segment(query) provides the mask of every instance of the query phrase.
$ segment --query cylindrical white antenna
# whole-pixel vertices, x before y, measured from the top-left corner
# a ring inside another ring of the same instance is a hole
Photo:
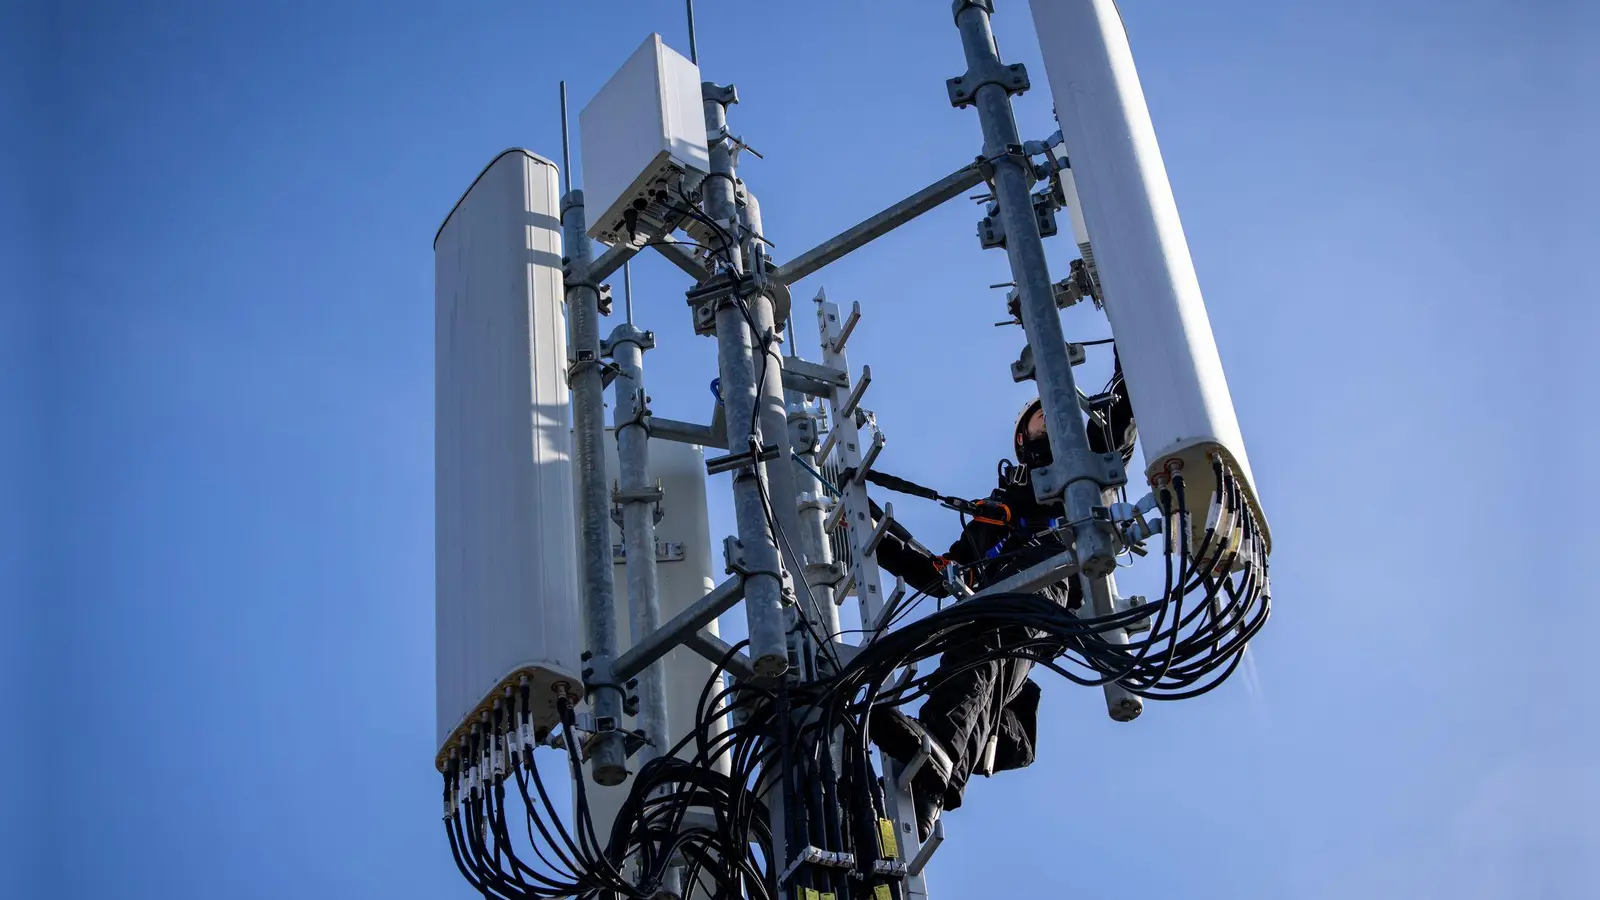
[[[1093,245],[1083,256],[1104,288],[1104,302],[1137,421],[1148,476],[1154,479],[1173,461],[1182,463],[1186,481],[1200,499],[1221,488],[1212,475],[1211,453],[1219,450],[1235,473],[1270,547],[1270,533],[1259,503],[1230,391],[1126,32],[1114,0],[1032,1],[1035,25],[1086,232],[1076,237]]]

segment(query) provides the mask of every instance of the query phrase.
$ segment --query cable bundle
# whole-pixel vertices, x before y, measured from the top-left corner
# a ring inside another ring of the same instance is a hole
[[[775,898],[794,888],[845,897],[873,897],[880,884],[897,890],[904,867],[891,836],[884,835],[885,799],[866,739],[870,715],[884,706],[912,703],[961,670],[946,667],[890,685],[896,671],[999,633],[1023,636],[966,665],[1025,657],[1085,686],[1115,681],[1141,697],[1170,700],[1201,695],[1227,679],[1270,613],[1267,562],[1261,536],[1232,476],[1215,460],[1219,492],[1211,499],[1203,535],[1194,536],[1182,476],[1175,473],[1160,486],[1168,589],[1159,601],[1100,617],[1083,616],[1037,594],[1001,594],[959,604],[876,635],[837,673],[795,684],[727,686],[720,669],[699,697],[696,729],[639,771],[609,835],[601,842],[588,811],[583,777],[576,777],[576,835],[563,824],[533,762],[534,743],[525,709],[510,695],[446,772],[447,832],[459,867],[485,898],[586,897],[653,898],[673,867],[681,867],[683,885],[714,897]],[[508,822],[507,783],[516,787],[537,869],[513,849]],[[774,861],[769,802],[783,802],[787,859]],[[580,772],[579,734],[570,708],[563,704],[564,742],[573,772]],[[1104,636],[1150,620],[1143,638],[1121,645]],[[733,724],[719,732],[715,726],[731,716]]]
[[[719,673],[702,694],[698,727],[670,750],[673,755],[693,747],[686,759],[667,754],[642,766],[609,835],[603,842],[595,830],[581,768],[581,735],[570,706],[561,701],[562,739],[573,775],[575,816],[565,816],[556,810],[534,759],[535,744],[525,711],[508,696],[504,708],[472,733],[466,752],[453,756],[445,774],[445,828],[457,867],[478,892],[489,898],[655,898],[671,867],[682,866],[685,884],[699,883],[711,896],[766,898],[771,846],[768,809],[749,788],[765,763],[762,728],[737,724],[715,735],[712,725],[734,710],[733,698],[745,703],[768,696],[759,689],[742,686],[711,690],[722,683]],[[518,852],[509,822],[514,809],[524,814],[528,851]],[[508,803],[508,784],[515,788],[514,803]],[[573,830],[564,822],[576,818]]]

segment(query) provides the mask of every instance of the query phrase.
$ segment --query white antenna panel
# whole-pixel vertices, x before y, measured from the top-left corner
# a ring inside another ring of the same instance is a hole
[[[651,34],[580,113],[579,121],[584,197],[590,218],[589,236],[609,244],[629,239],[628,212],[659,221],[663,215],[659,192],[676,189],[684,175],[703,176],[710,168],[698,66],[664,44],[659,34]]]
[[[436,600],[438,765],[443,769],[452,746],[505,691],[529,680],[535,729],[542,733],[556,723],[556,696],[581,697],[579,603],[568,389],[565,379],[567,358],[556,165],[524,150],[508,150],[491,162],[451,212],[435,239],[436,315]]]
[[[1215,340],[1124,28],[1113,0],[1031,0],[1032,12],[1064,142],[1082,205],[1082,225],[1074,215],[1074,229],[1087,228],[1075,237],[1092,248],[1150,476],[1160,473],[1171,460],[1181,461],[1191,510],[1199,509],[1216,485],[1209,453],[1220,452],[1243,487],[1269,546],[1270,540]]]

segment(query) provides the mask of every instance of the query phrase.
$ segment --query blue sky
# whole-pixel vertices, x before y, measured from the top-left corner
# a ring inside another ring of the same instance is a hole
[[[3,14],[5,296],[0,311],[1,572],[7,584],[3,757],[29,793],[8,803],[10,897],[467,898],[438,829],[432,738],[432,233],[469,180],[496,151],[518,144],[557,158],[556,80],[566,77],[577,109],[650,30],[686,48],[680,3],[10,3]],[[1578,2],[1126,3],[1127,24],[1274,535],[1275,618],[1253,648],[1259,690],[1239,679],[1200,701],[1154,706],[1132,726],[1107,721],[1097,694],[1047,680],[1040,763],[974,786],[929,874],[936,896],[1280,898],[1576,898],[1600,895],[1600,750],[1586,664],[1595,589],[1577,571],[1593,555],[1594,447],[1596,14]],[[949,108],[942,82],[963,68],[947,2],[744,4],[702,0],[700,42],[705,77],[740,87],[731,127],[767,157],[744,162],[781,260],[968,161],[981,145],[976,114]],[[1004,256],[977,249],[974,207],[957,201],[801,285],[866,309],[851,355],[875,370],[871,404],[891,440],[884,468],[955,493],[982,494],[1026,392],[1006,374],[1021,334],[999,328]],[[663,342],[646,360],[659,414],[704,420],[714,348],[691,334],[676,270],[649,259],[634,268],[638,316]],[[997,0],[1001,53],[1029,65],[1039,89],[1016,102],[1025,136],[1048,135],[1050,105],[1025,3]],[[905,502],[904,517],[931,544],[954,536],[950,515]],[[1069,336],[1103,337],[1105,323],[1077,308],[1065,314]],[[714,504],[713,534],[729,533],[732,517]],[[1071,248],[1055,239],[1051,259],[1063,271]]]

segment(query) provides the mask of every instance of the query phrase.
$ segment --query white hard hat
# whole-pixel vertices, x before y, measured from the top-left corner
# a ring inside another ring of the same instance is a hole
[[[1034,398],[1023,407],[1017,418],[1014,428],[1014,450],[1018,462],[1027,465],[1035,465],[1040,464],[1039,453],[1030,454],[1027,450],[1027,446],[1030,442],[1027,433],[1027,425],[1034,415],[1042,411],[1042,404],[1039,398]],[[1045,443],[1044,456],[1049,456],[1048,443]]]

